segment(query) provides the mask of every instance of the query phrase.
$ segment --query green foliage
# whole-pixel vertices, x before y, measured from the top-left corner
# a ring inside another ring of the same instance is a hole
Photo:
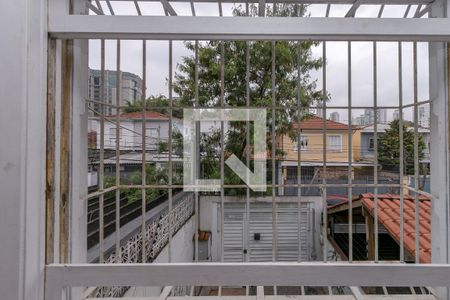
[[[267,110],[268,122],[268,128],[276,119],[276,126],[275,130],[277,135],[286,134],[294,136],[291,132],[295,131],[291,126],[298,118],[297,99],[300,95],[302,108],[306,110],[313,104],[328,98],[317,86],[316,81],[311,78],[310,71],[320,69],[323,64],[322,58],[313,58],[311,49],[318,42],[308,41],[279,41],[275,42],[267,41],[208,41],[198,43],[198,82],[196,86],[195,75],[196,71],[195,44],[191,42],[184,44],[193,54],[184,57],[181,63],[177,67],[177,71],[174,78],[174,90],[179,96],[180,104],[184,106],[194,106],[196,91],[198,87],[198,99],[200,107],[219,107],[223,104],[229,107],[241,107],[246,105],[248,90],[251,106],[260,107],[271,107],[274,93],[276,106],[287,108],[282,110],[277,110],[274,117],[271,110]],[[220,133],[210,132],[201,138],[202,172],[202,178],[213,178],[220,175]],[[224,149],[226,154],[232,153],[245,162],[246,139],[247,129],[245,122],[230,122],[226,134]],[[276,13],[268,7],[265,15],[288,16],[304,16],[306,12],[305,7],[292,4],[277,5]],[[272,89],[272,59],[273,49],[275,49],[275,90]],[[225,179],[229,183],[241,183],[240,179],[235,177],[231,174],[226,174]],[[258,10],[256,5],[250,4],[248,14],[257,16]],[[247,13],[239,6],[234,9],[234,14],[240,16]],[[221,75],[222,53],[224,63],[223,78],[223,94],[221,86]],[[247,88],[247,50],[249,54],[249,84]],[[271,144],[270,132],[267,136],[267,143],[270,152]],[[300,89],[297,88],[300,81]]]
[[[145,170],[146,176],[146,184],[159,184],[163,185],[168,183],[168,175],[167,166],[159,167],[150,164],[146,166]],[[128,202],[141,201],[142,193],[141,189],[124,189],[120,191],[123,197],[124,195],[128,200]],[[121,178],[121,184],[130,185],[142,185],[142,172],[138,171],[127,178]],[[146,200],[147,202],[151,201],[164,194],[167,193],[167,189],[146,189]],[[115,182],[115,177],[111,176],[105,176],[105,188],[109,187],[114,186]]]
[[[176,155],[177,156],[182,157],[183,153],[183,136],[181,132],[176,128],[175,128],[172,133],[172,154]],[[157,152],[161,154],[162,153],[168,153],[169,149],[169,145],[168,142],[163,141],[157,144]]]
[[[390,126],[380,137],[378,141],[378,161],[385,170],[399,172],[400,162],[400,129],[399,120],[394,120],[389,124]],[[404,159],[405,174],[414,174],[414,131],[407,126],[407,124],[403,124],[403,137]],[[425,144],[421,135],[418,135],[418,148],[419,160],[423,159],[423,151],[425,148]]]
[[[127,106],[123,110],[124,113],[139,112],[143,110],[144,106],[146,111],[155,111],[163,114],[170,115],[170,100],[163,95],[159,95],[155,96],[152,95],[144,101],[142,100],[137,100],[133,102],[127,101]],[[177,100],[173,98],[172,103],[172,116],[176,118],[182,118],[181,109],[176,109],[179,104]]]

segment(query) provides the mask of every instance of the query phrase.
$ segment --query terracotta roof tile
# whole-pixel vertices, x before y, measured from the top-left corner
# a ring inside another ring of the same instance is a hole
[[[300,129],[305,130],[322,130],[323,128],[323,122],[324,124],[323,118],[316,116],[312,116],[300,122]],[[325,123],[326,123],[326,129],[329,130],[348,130],[348,125],[330,120],[327,119]],[[297,123],[293,123],[293,128],[297,128]]]
[[[400,196],[391,194],[378,194],[378,222],[384,226],[391,236],[399,242],[400,238]],[[423,196],[419,196],[419,249],[420,263],[431,263],[431,230],[430,199]],[[404,196],[404,249],[414,256],[415,250],[415,205],[414,198],[409,196]],[[374,213],[374,194],[362,194],[359,199],[361,200],[363,206],[370,212],[373,217]]]

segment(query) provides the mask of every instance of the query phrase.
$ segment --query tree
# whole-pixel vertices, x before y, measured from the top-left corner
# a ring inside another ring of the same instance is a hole
[[[146,99],[145,102],[142,99],[134,101],[135,102],[126,101],[127,105],[123,110],[124,113],[138,112],[142,112],[145,103],[145,111],[155,111],[163,114],[170,115],[170,100],[163,95],[152,95]],[[172,99],[172,116],[176,118],[182,118],[181,110],[176,108],[179,104],[177,99]]]
[[[273,44],[269,41],[208,41],[198,43],[198,100],[201,107],[220,107],[222,98],[221,77],[221,66],[222,56],[224,62],[223,101],[225,106],[232,107],[241,107],[246,105],[247,86],[246,84],[247,50],[250,56],[249,71],[249,95],[251,106],[271,108],[272,102],[272,47],[275,47],[275,95],[277,107],[285,107],[285,109],[277,109],[276,116],[272,116],[272,111],[268,109],[268,124],[272,124],[276,119],[276,135],[287,134],[293,137],[292,131],[295,131],[292,126],[298,118],[297,102],[298,86],[298,70],[300,64],[300,91],[302,106],[305,110],[315,102],[321,101],[328,96],[317,89],[316,81],[311,78],[310,71],[319,69],[323,63],[322,58],[313,58],[311,49],[318,42],[308,41],[278,41]],[[184,106],[193,106],[196,92],[195,71],[196,67],[195,56],[195,43],[189,42],[184,45],[193,53],[184,57],[178,66],[174,78],[173,88],[180,98],[180,103]],[[226,135],[224,148],[226,153],[232,153],[245,162],[246,136],[246,122],[230,122]],[[306,14],[306,7],[294,4],[281,4],[276,6],[275,12],[269,7],[265,15],[290,16],[302,16]],[[258,6],[250,4],[248,14],[255,17],[258,13]],[[247,15],[239,5],[234,11],[234,15]],[[204,149],[221,149],[215,145],[203,145]],[[269,133],[267,137],[269,150],[271,146],[271,138]],[[217,139],[204,139],[209,141],[218,142]],[[218,159],[214,168],[218,170]],[[226,180],[231,180],[231,176],[225,176]],[[298,56],[300,52],[300,63],[298,63]],[[214,153],[219,158],[221,153]]]
[[[385,132],[380,135],[378,142],[378,162],[382,165],[383,169],[391,171],[399,171],[400,161],[400,143],[399,120],[395,120],[389,123],[389,127]],[[405,174],[414,174],[414,131],[410,128],[404,122],[403,127],[403,138],[404,160]],[[423,151],[425,148],[425,144],[421,135],[418,135],[418,148],[419,160],[423,159],[424,156]]]

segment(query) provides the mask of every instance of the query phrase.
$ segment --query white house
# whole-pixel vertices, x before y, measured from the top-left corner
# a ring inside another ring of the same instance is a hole
[[[143,116],[142,112],[122,113],[119,118],[119,142],[120,150],[142,150],[142,132]],[[152,151],[157,149],[158,144],[169,141],[169,116],[155,111],[147,111],[145,114],[146,148],[147,151]],[[117,115],[105,116],[104,129],[104,149],[115,149],[116,145],[116,133]],[[95,132],[95,140],[93,142],[98,150],[100,147],[100,135],[101,119],[93,119],[90,123],[90,132]],[[172,119],[172,128],[173,132],[177,131],[181,132],[182,120],[174,117]]]
[[[361,131],[361,153],[362,159],[371,160],[374,156],[374,133],[375,129],[373,124],[365,127]],[[423,151],[424,157],[422,162],[426,163],[430,163],[430,151],[431,137],[429,128],[419,127],[418,132],[422,137],[425,144],[425,147]],[[377,134],[378,138],[391,126],[387,124],[377,124]],[[412,131],[415,129],[412,127],[408,127],[408,130]]]

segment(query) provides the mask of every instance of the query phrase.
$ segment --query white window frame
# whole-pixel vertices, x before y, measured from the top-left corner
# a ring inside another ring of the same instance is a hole
[[[332,152],[342,152],[343,144],[342,146],[343,138],[341,134],[330,134],[328,135],[327,136],[327,143],[326,147],[327,151]],[[338,147],[331,147],[330,138],[335,138],[333,137],[338,137],[340,141],[338,145]]]

